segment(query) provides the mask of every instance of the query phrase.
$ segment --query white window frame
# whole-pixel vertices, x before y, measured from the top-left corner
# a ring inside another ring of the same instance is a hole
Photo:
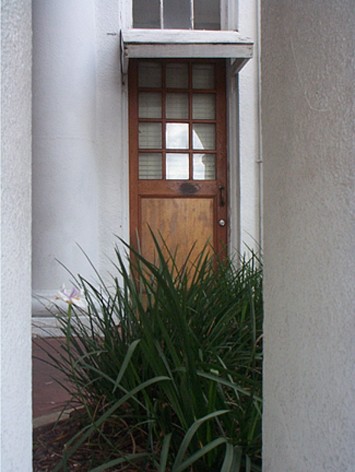
[[[221,30],[238,31],[239,27],[238,26],[238,4],[237,0],[221,0],[221,11],[220,15],[221,21]]]

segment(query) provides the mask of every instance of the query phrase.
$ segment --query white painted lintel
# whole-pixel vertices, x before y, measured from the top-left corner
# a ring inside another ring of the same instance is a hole
[[[126,74],[128,70],[128,63],[130,58],[217,58],[234,59],[237,66],[235,72],[239,71],[248,59],[249,60],[253,55],[253,40],[243,37],[238,32],[232,31],[203,31],[181,30],[147,30],[133,29],[121,32],[121,51],[122,73]]]

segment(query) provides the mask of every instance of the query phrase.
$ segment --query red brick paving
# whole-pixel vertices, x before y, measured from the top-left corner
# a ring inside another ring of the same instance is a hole
[[[54,355],[56,349],[61,350],[62,338],[37,338],[32,339],[32,352],[33,362],[32,366],[33,384],[32,396],[33,404],[33,419],[38,418],[53,413],[62,411],[64,406],[71,407],[68,403],[70,396],[66,390],[55,380],[58,380],[65,383],[65,378],[59,370],[43,361],[47,361],[52,362],[45,351],[50,352]]]

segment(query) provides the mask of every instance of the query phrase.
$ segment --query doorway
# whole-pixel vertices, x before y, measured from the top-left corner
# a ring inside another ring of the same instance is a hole
[[[162,236],[172,253],[177,248],[182,261],[194,245],[192,257],[197,256],[207,243],[219,254],[223,254],[227,247],[228,221],[228,203],[226,145],[226,76],[224,60],[163,60],[130,60],[129,75],[130,164],[130,237],[132,246],[136,246],[138,240],[143,257],[154,259],[154,246],[150,231]]]

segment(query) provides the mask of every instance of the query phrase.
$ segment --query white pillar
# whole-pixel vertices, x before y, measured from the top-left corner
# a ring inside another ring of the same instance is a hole
[[[57,290],[63,282],[69,283],[70,277],[54,259],[59,260],[76,273],[87,274],[89,265],[75,244],[80,244],[95,264],[97,263],[98,243],[98,195],[97,172],[100,160],[95,151],[96,141],[96,52],[95,5],[93,0],[62,0],[58,1],[34,0],[33,5],[33,278],[34,293]]]
[[[256,247],[262,243],[260,226],[261,222],[260,193],[261,157],[260,153],[259,94],[259,47],[258,0],[240,0],[238,7],[238,17],[239,29],[242,34],[253,39],[254,43],[253,57],[245,66],[238,75],[239,107],[239,171],[240,175],[239,204],[239,226],[240,249],[243,253],[247,247]]]
[[[355,45],[355,9],[353,0],[296,1],[292,0],[264,0],[262,4],[262,122],[265,171],[264,188],[264,235],[265,299],[263,458],[263,471],[268,472],[353,472],[355,465],[355,319],[354,315],[355,241],[354,209],[355,107],[354,97]]]
[[[1,5],[1,193],[1,289],[0,344],[1,348],[0,365],[1,378],[0,382],[1,390],[0,437],[1,441],[0,456],[0,470],[4,472],[23,471],[32,471],[31,350],[31,47],[31,0],[2,0]]]

